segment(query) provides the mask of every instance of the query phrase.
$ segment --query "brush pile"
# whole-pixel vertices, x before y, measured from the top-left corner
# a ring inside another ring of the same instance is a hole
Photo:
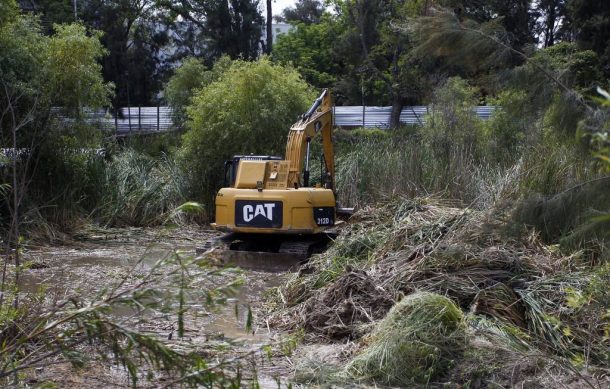
[[[610,300],[596,297],[609,295],[601,285],[596,292],[590,285],[592,279],[599,279],[598,286],[610,280],[610,267],[606,272],[592,266],[577,254],[567,257],[560,254],[556,246],[545,246],[535,232],[515,228],[504,214],[460,208],[433,198],[406,199],[400,198],[379,207],[360,209],[329,251],[314,258],[278,292],[281,303],[272,316],[270,324],[285,330],[305,329],[310,340],[328,342],[360,338],[370,332],[395,303],[416,292],[430,292],[448,297],[463,310],[497,325],[495,330],[517,337],[519,343],[585,363],[607,363],[609,341],[604,335],[610,328],[607,312]]]
[[[382,318],[394,303],[393,298],[383,289],[376,286],[372,277],[362,270],[354,270],[346,269],[347,273],[341,276],[304,304],[302,321],[306,331],[317,333],[328,339],[334,339],[352,336],[356,323],[369,323]]]

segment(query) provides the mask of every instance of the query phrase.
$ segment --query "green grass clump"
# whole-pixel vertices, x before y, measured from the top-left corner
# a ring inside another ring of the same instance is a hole
[[[403,386],[417,383],[424,384],[440,374],[449,366],[451,360],[463,350],[466,340],[464,318],[462,312],[450,299],[437,294],[425,292],[417,292],[406,297],[392,308],[385,318],[380,322],[372,333],[367,347],[351,361],[346,368],[348,373],[355,378],[369,380],[382,384]]]

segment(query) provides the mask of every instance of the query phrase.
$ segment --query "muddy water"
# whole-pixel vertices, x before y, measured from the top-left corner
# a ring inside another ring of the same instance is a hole
[[[78,239],[63,246],[30,247],[25,251],[24,259],[33,265],[21,275],[21,293],[43,293],[59,300],[75,294],[94,297],[101,290],[119,281],[129,272],[145,272],[160,259],[178,251],[184,256],[195,256],[195,248],[216,233],[210,231],[191,229],[128,229],[121,230],[84,232]],[[227,299],[225,304],[212,309],[201,301],[192,298],[187,301],[188,311],[185,320],[185,338],[193,344],[203,344],[207,342],[226,342],[240,345],[238,352],[246,352],[271,342],[275,335],[266,327],[264,318],[259,313],[263,294],[272,287],[278,286],[288,277],[286,273],[275,273],[250,270],[244,270],[212,280],[202,280],[200,288],[206,288],[206,282],[210,281],[210,287],[226,282],[231,277],[240,277],[244,283]],[[168,339],[176,338],[176,318],[160,312],[136,312],[128,308],[118,310],[113,314],[127,322],[138,322],[138,329]],[[254,324],[250,330],[246,330],[249,309],[254,313]],[[97,386],[89,380],[86,385]]]

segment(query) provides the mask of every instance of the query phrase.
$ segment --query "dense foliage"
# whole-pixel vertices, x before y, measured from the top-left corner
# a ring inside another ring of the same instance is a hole
[[[108,103],[113,91],[112,84],[104,82],[99,61],[105,53],[97,32],[88,33],[81,24],[56,25],[54,35],[44,35],[37,20],[32,17],[15,13],[0,29],[0,81],[2,88],[0,122],[1,128],[0,143],[4,150],[14,150],[3,153],[2,181],[11,184],[12,190],[12,202],[3,202],[2,209],[3,223],[7,222],[9,214],[21,213],[27,216],[44,214],[52,220],[65,217],[64,210],[77,210],[79,201],[90,202],[84,199],[90,192],[84,190],[91,182],[87,174],[87,156],[95,152],[82,147],[94,149],[100,146],[100,131],[86,124],[84,115],[85,109],[101,107]],[[24,209],[18,212],[22,204]],[[60,116],[67,118],[61,121]]]
[[[165,96],[168,103],[173,109],[175,123],[182,126],[187,118],[186,113],[186,109],[192,102],[192,98],[196,91],[218,79],[227,68],[232,64],[228,57],[222,57],[215,63],[212,69],[208,70],[201,61],[193,57],[188,57],[183,63],[168,82],[165,88]]]
[[[393,105],[392,132],[360,137],[351,134],[338,157],[339,188],[343,203],[363,204],[391,193],[440,193],[467,203],[481,197],[496,198],[487,188],[508,170],[521,174],[512,200],[534,196],[551,197],[585,181],[601,178],[607,151],[607,107],[595,99],[598,87],[608,91],[607,53],[604,24],[609,17],[607,8],[580,1],[399,1],[373,0],[333,1],[330,13],[317,0],[303,0],[284,12],[282,20],[294,24],[292,31],[278,37],[271,57],[249,62],[258,56],[262,19],[257,1],[86,1],[75,11],[80,23],[68,24],[75,17],[73,9],[58,1],[43,1],[36,15],[21,14],[14,0],[0,2],[0,74],[2,78],[2,146],[28,149],[9,170],[11,157],[3,155],[2,192],[7,200],[18,181],[29,184],[17,202],[3,202],[2,217],[5,228],[12,214],[22,206],[27,226],[42,220],[65,229],[73,225],[70,221],[89,214],[106,223],[153,223],[164,219],[135,210],[151,188],[172,187],[169,204],[157,196],[146,204],[161,214],[188,195],[208,203],[221,181],[222,161],[238,153],[281,154],[289,126],[311,101],[313,88],[331,87],[339,104]],[[176,125],[186,130],[185,138],[128,141],[128,151],[101,133],[95,123],[85,120],[86,109],[122,104],[150,104],[162,97],[174,109]],[[399,129],[399,113],[405,104],[426,104],[433,108],[426,120],[413,128]],[[482,121],[473,116],[472,107],[484,103],[499,106],[490,120]],[[120,168],[146,170],[141,180],[132,180],[126,171],[115,174],[128,178],[116,186],[110,173]],[[157,164],[131,148],[165,159]],[[173,174],[173,159],[178,157],[183,174]],[[116,217],[118,209],[133,215]],[[542,152],[549,157],[542,161],[535,157]],[[169,176],[177,178],[175,185],[166,182]],[[131,204],[115,208],[111,203]],[[543,221],[531,221],[538,229]]]

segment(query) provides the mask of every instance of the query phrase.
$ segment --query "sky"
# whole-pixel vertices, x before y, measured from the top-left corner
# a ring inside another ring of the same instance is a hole
[[[296,0],[273,0],[272,7],[272,12],[274,16],[277,15],[281,15],[282,12],[284,8],[291,7],[296,3]],[[267,4],[263,1],[261,1],[262,4]]]

